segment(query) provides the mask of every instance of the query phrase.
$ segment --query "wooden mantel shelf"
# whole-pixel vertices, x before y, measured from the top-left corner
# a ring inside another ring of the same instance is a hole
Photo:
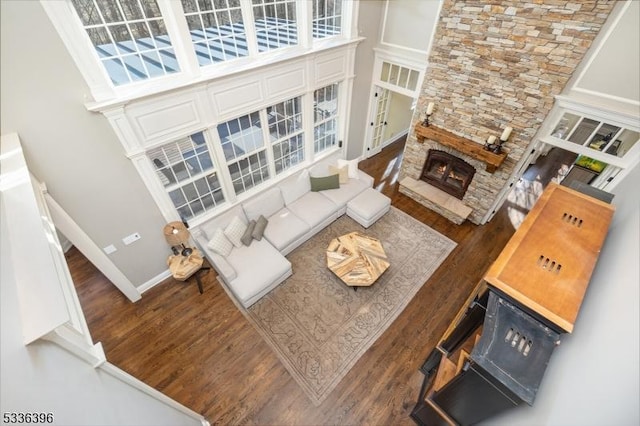
[[[485,163],[487,172],[494,173],[500,165],[504,162],[507,157],[507,153],[503,152],[499,154],[494,153],[485,149],[484,146],[465,138],[456,135],[443,129],[431,125],[428,127],[424,126],[419,122],[415,127],[416,137],[421,144],[426,138],[452,148],[469,156]]]

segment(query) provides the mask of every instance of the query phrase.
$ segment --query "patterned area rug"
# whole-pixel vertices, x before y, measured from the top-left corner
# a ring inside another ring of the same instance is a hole
[[[317,406],[322,402],[363,354],[400,314],[417,292],[454,248],[456,243],[393,207],[386,215],[366,230],[347,216],[343,216],[287,256],[293,266],[294,275],[244,312],[277,354],[290,373]],[[391,264],[388,270],[370,287],[363,287],[355,291],[340,281],[326,266],[325,251],[332,239],[352,231],[356,231],[380,239]]]

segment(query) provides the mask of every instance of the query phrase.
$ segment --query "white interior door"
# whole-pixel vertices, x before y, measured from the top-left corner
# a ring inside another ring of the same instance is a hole
[[[367,157],[373,156],[381,151],[384,140],[384,129],[387,124],[387,118],[389,110],[389,102],[390,90],[375,86],[372,116],[370,123],[371,128],[369,133],[370,135],[370,140],[367,146]]]

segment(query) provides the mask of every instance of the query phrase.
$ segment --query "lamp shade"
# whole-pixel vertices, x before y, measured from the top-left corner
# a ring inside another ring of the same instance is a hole
[[[188,243],[190,236],[190,234],[183,222],[177,221],[168,223],[164,228],[163,231],[165,238],[167,242],[170,246],[175,246]]]

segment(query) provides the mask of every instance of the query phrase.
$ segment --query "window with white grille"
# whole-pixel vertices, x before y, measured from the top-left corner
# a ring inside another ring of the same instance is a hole
[[[342,0],[313,0],[313,13],[312,30],[314,39],[319,39],[342,34]]]
[[[420,74],[418,70],[417,70],[384,61],[382,65],[380,80],[395,86],[413,91],[416,90]]]
[[[73,5],[92,44],[98,57],[108,74],[113,84],[117,86],[178,72],[180,67],[156,0],[72,0]]]
[[[249,54],[245,29],[240,2],[239,0],[214,1],[210,0],[181,0],[191,39],[199,65],[203,66],[246,56]]]
[[[258,111],[250,114],[228,121],[217,126],[217,128],[225,158],[235,193],[240,194],[270,178],[262,127],[260,121]]]
[[[287,46],[298,44],[298,32],[296,16],[296,4],[294,0],[253,0],[253,11],[255,31],[259,53]]]
[[[275,166],[276,175],[304,161],[305,157],[302,121],[301,100],[300,96],[267,108],[266,110],[269,122],[269,131]]]
[[[225,201],[218,175],[202,131],[190,136],[177,141],[166,144],[148,151],[147,156],[153,164],[159,178],[179,214],[184,221],[190,219],[216,207]]]
[[[336,137],[338,129],[338,83],[333,84],[314,91],[314,152],[319,153],[336,145]]]

